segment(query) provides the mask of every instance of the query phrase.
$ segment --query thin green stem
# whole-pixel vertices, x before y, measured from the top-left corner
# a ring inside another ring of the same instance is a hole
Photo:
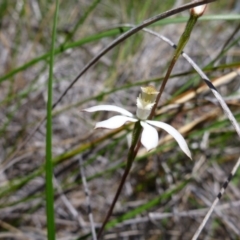
[[[188,21],[185,29],[183,33],[180,38],[178,45],[177,44],[176,49],[172,59],[169,66],[166,74],[164,78],[160,88],[159,93],[156,99],[156,103],[153,108],[150,115],[149,119],[152,119],[155,114],[155,111],[162,94],[165,88],[167,82],[171,74],[173,68],[178,59],[182,52],[190,37],[190,36],[195,24],[196,24],[198,17],[199,16],[191,15]]]
[[[48,240],[55,240],[55,230],[54,207],[54,192],[52,179],[53,175],[52,151],[52,94],[53,76],[54,54],[54,48],[56,36],[56,32],[57,20],[59,5],[58,0],[56,2],[56,4],[54,18],[52,34],[51,50],[50,57],[49,72],[48,91],[47,114],[47,121],[46,125],[47,129],[46,134],[46,164],[45,168],[46,176],[46,204],[47,226],[47,230]]]

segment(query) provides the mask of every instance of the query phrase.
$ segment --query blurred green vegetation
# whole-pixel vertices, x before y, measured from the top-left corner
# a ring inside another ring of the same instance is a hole
[[[223,182],[239,157],[239,140],[229,121],[225,117],[210,91],[198,92],[204,83],[184,59],[180,58],[168,83],[159,107],[156,119],[171,124],[178,129],[185,128],[182,132],[190,147],[194,158],[192,162],[181,153],[176,143],[166,139],[167,135],[160,130],[161,143],[157,149],[148,153],[141,149],[138,155],[112,218],[108,225],[108,234],[127,233],[134,229],[138,230],[130,239],[172,239],[175,230],[178,239],[190,239],[204,215],[200,214],[193,217],[174,217],[155,220],[145,220],[149,212],[170,213],[199,209],[208,207],[204,199],[214,200]],[[110,51],[77,82],[53,112],[53,160],[55,177],[63,189],[63,193],[78,213],[88,223],[87,209],[77,158],[82,155],[91,196],[93,215],[96,223],[101,223],[114,195],[124,169],[128,146],[126,136],[131,130],[131,126],[126,126],[115,131],[93,131],[94,124],[109,117],[109,113],[88,114],[79,111],[85,107],[100,104],[111,104],[121,106],[134,113],[140,86],[150,84],[159,88],[173,51],[171,46],[153,36],[140,31]],[[34,134],[29,142],[19,149],[20,146],[46,114],[47,85],[52,23],[54,11],[54,3],[49,1],[8,1],[0,1],[0,46],[1,120],[0,129],[1,143],[0,210],[1,220],[18,230],[26,239],[31,239],[32,234],[41,240],[46,238],[45,200],[44,196],[45,124]],[[178,5],[177,1],[85,1],[60,1],[59,18],[55,51],[55,63],[53,75],[53,101],[57,99],[85,65],[102,49],[119,36],[131,28],[123,24],[140,24],[145,20]],[[239,15],[236,8],[237,1],[217,1],[210,4],[205,14],[196,25],[186,51],[215,84],[220,77],[224,77],[217,87],[238,121],[240,117],[239,106],[239,77],[237,73],[240,64],[239,51]],[[90,227],[78,228],[78,222],[61,198],[62,194],[55,188],[55,198],[56,232],[57,238],[76,239],[89,233]],[[173,17],[160,21],[149,28],[169,38],[177,44],[189,15],[186,11]],[[237,233],[230,228],[227,221],[215,215],[202,235],[218,239],[237,238]],[[235,177],[221,203],[230,203],[238,201],[239,178]],[[239,229],[239,217],[235,207],[229,207],[222,213]],[[1,229],[0,234],[12,233],[10,228],[0,223]],[[180,104],[176,102],[189,96],[188,100]],[[128,219],[134,223],[123,222]]]

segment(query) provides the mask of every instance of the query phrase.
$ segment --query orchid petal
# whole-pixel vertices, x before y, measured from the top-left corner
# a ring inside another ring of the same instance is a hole
[[[141,138],[141,142],[143,146],[148,150],[146,151],[150,151],[150,150],[155,148],[158,144],[158,135],[157,130],[145,122],[143,121],[140,122],[140,123],[143,128],[143,130]]]
[[[157,121],[153,121],[147,120],[146,122],[156,127],[158,127],[164,130],[170,134],[177,142],[184,153],[192,160],[191,153],[185,140],[183,137],[176,129],[169,125],[165,123]]]
[[[95,129],[98,128],[115,129],[116,129],[122,126],[127,122],[129,121],[132,122],[136,122],[139,120],[125,116],[117,115],[119,116],[116,116],[112,117],[107,120],[96,123]]]
[[[88,112],[105,111],[112,111],[117,112],[129,117],[133,117],[134,115],[130,112],[126,110],[123,108],[111,105],[98,105],[100,106],[96,106],[85,109],[82,110]]]

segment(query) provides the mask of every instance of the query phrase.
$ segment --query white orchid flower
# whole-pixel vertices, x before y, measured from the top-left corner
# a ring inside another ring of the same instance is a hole
[[[143,127],[143,131],[141,137],[141,142],[144,147],[149,151],[157,147],[158,143],[158,131],[153,127],[157,127],[162,129],[169,133],[177,142],[182,150],[188,157],[192,159],[191,153],[185,140],[181,134],[174,128],[168,124],[158,121],[147,120],[147,119],[151,112],[152,107],[154,106],[156,97],[158,93],[153,86],[141,87],[142,92],[137,99],[137,112],[135,116],[130,112],[120,107],[109,105],[101,105],[88,108],[83,110],[87,112],[106,111],[110,111],[117,112],[121,114],[110,118],[107,120],[96,123],[95,129],[97,128],[116,129],[122,126],[128,122],[135,122],[140,121],[141,126]]]

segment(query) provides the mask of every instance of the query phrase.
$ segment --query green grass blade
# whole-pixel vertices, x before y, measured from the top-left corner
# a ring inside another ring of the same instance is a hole
[[[57,18],[59,5],[58,4],[58,0],[56,2],[56,6],[53,25],[52,36],[51,48],[50,57],[49,80],[48,83],[48,91],[47,114],[47,122],[46,124],[47,128],[46,137],[46,170],[45,168],[46,174],[46,204],[47,224],[48,240],[54,240],[55,238],[55,230],[54,207],[54,193],[52,177],[53,173],[52,152],[52,86],[53,76],[54,54],[54,46],[56,35]]]

